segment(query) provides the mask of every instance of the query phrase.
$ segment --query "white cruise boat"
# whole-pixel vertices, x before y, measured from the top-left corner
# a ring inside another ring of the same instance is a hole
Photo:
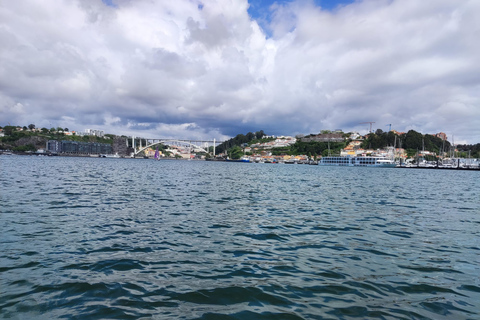
[[[328,157],[323,157],[319,160],[318,165],[325,166],[350,166],[373,167],[395,167],[396,163],[392,160],[385,157],[354,157],[330,156],[326,156]]]

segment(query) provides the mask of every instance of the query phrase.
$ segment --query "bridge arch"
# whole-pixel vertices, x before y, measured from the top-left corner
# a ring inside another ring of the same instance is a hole
[[[194,147],[195,149],[200,150],[206,153],[210,152],[204,148],[194,144],[189,141],[182,140],[168,139],[163,139],[165,140],[161,140],[155,141],[143,147],[143,146],[137,150],[134,150],[134,155],[137,155],[147,149],[160,144],[169,145],[171,144],[167,143],[168,142],[175,142],[181,144],[186,144],[190,146],[190,147]]]

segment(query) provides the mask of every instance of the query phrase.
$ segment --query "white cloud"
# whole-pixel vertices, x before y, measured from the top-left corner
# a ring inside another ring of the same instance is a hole
[[[365,121],[375,121],[375,126],[384,130],[387,123],[400,132],[415,128],[424,133],[446,132],[470,143],[480,143],[480,76],[478,35],[480,4],[477,0],[424,2],[413,0],[365,0],[346,5],[332,12],[315,6],[312,0],[300,0],[270,7],[272,21],[262,21],[269,35],[247,14],[248,0],[176,1],[116,0],[114,6],[107,6],[99,0],[77,1],[26,0],[0,2],[0,126],[10,123],[25,125],[34,122],[39,127],[61,126],[80,131],[91,126],[113,133],[163,137],[177,135],[216,138],[259,130],[274,134],[314,133],[322,129],[366,130]]]

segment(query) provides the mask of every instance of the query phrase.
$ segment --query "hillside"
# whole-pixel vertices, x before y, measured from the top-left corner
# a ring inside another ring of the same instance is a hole
[[[12,126],[6,126],[1,128],[4,136],[0,138],[0,150],[10,150],[22,152],[29,151],[36,151],[40,149],[45,149],[48,140],[63,140],[87,142],[107,143],[112,144],[114,135],[105,135],[105,137],[88,136],[66,135],[63,130],[58,130],[62,128],[54,128],[50,129],[43,128],[39,130],[34,128],[34,125],[32,128]]]

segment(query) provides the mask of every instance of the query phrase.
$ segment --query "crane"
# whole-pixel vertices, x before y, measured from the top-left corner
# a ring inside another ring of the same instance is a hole
[[[389,126],[389,131],[388,132],[392,131],[391,130],[391,124],[387,124],[386,126]]]
[[[358,124],[365,124],[369,123],[370,125],[370,131],[369,131],[371,134],[372,130],[372,124],[376,123],[374,122],[363,122]]]

